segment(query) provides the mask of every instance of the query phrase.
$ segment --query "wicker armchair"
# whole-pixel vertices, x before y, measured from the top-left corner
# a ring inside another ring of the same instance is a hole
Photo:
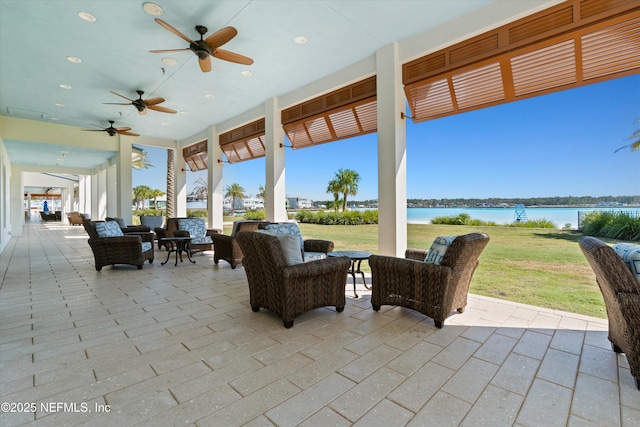
[[[95,267],[97,271],[101,271],[102,267],[106,265],[125,264],[134,265],[142,269],[145,259],[152,263],[154,258],[153,237],[153,233],[148,232],[144,233],[128,233],[124,235],[116,237],[99,237],[96,228],[96,223],[103,221],[84,221],[83,225],[89,236],[88,242],[93,252],[95,260]],[[151,242],[149,246],[143,249],[143,242]]]
[[[382,305],[394,305],[406,307],[420,312],[434,319],[435,327],[442,328],[445,319],[455,310],[462,313],[467,305],[467,297],[471,279],[478,264],[478,258],[490,239],[485,233],[472,233],[456,237],[447,251],[440,265],[424,263],[427,251],[416,249],[408,249],[405,254],[406,258],[372,255],[369,260],[372,273],[372,294],[371,301],[374,310],[378,311]]]
[[[236,234],[241,231],[254,231],[259,229],[260,225],[268,224],[268,221],[261,221],[244,220],[240,221],[235,221],[232,230],[231,235],[217,234],[212,234],[211,236],[214,246],[214,261],[217,265],[220,259],[228,262],[234,270],[238,264],[241,264],[244,256],[236,238]]]
[[[250,303],[253,311],[258,312],[262,306],[282,318],[285,328],[291,328],[295,318],[311,310],[326,306],[335,306],[337,312],[342,312],[346,302],[344,290],[350,261],[348,257],[335,257],[289,266],[277,236],[255,232],[238,232],[236,237],[244,254],[243,265],[247,275],[250,293]]]
[[[625,352],[630,368],[631,374],[634,378],[636,386],[640,391],[640,287],[620,256],[609,246],[600,240],[593,237],[586,236],[580,240],[579,245],[594,272],[604,300],[609,324],[608,338],[612,345],[613,350],[617,353]]]

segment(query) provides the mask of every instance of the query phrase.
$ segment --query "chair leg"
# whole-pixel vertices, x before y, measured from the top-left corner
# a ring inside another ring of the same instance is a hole
[[[341,307],[336,306],[336,310],[338,313],[343,312],[344,308],[344,306],[339,306]]]
[[[256,306],[252,306],[252,311],[255,312],[259,312],[260,308],[261,307]]]
[[[434,323],[436,327],[437,328],[441,329],[443,326],[443,322],[438,320],[434,320]]]
[[[294,322],[293,323],[293,319],[292,321],[283,321],[284,326],[288,329],[292,327]]]
[[[623,353],[622,349],[612,342],[611,341],[611,346],[613,351],[616,353]]]
[[[462,307],[457,309],[458,313],[462,314],[463,312],[464,314],[465,308],[466,307]]]
[[[372,304],[372,307],[374,311],[379,311],[380,309],[380,305],[376,305]]]
[[[638,390],[640,390],[640,378],[635,378],[634,381],[635,379],[635,383]]]

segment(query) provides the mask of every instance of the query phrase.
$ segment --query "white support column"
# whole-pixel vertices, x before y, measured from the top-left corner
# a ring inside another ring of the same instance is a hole
[[[103,165],[103,167],[97,171],[97,176],[96,203],[95,218],[92,213],[92,220],[106,219],[105,218],[107,215],[107,171],[106,169],[107,165]]]
[[[133,137],[119,134],[120,142],[119,158],[117,163],[118,167],[118,173],[116,185],[117,211],[117,216],[123,218],[125,224],[132,224],[132,167],[131,163],[132,157],[132,145]]]
[[[107,166],[106,171],[106,217],[119,217],[118,208],[118,167],[116,159],[112,159]]]
[[[23,227],[25,220],[23,206],[24,189],[23,182],[23,173],[12,165],[11,172],[11,178],[9,187],[10,197],[10,211],[11,237],[18,237],[23,235]]]
[[[223,155],[219,143],[219,137],[216,131],[216,126],[212,125],[207,130],[208,174],[208,189],[209,193],[207,197],[208,223],[208,228],[223,229],[223,164],[217,161],[223,159]]]
[[[400,114],[405,111],[406,102],[402,86],[402,69],[398,57],[398,43],[392,43],[379,49],[376,54],[377,80],[378,164],[379,176],[378,174],[379,254],[394,256],[403,256],[407,246],[406,181],[406,125]]]
[[[174,210],[176,217],[187,217],[186,198],[187,194],[186,165],[183,154],[183,150],[178,144],[175,150],[174,160],[175,172],[174,185],[175,183],[174,196],[175,194]]]
[[[265,186],[266,192],[265,207],[267,220],[273,222],[281,222],[288,220],[286,209],[285,162],[285,149],[280,147],[284,142],[284,134],[281,123],[280,111],[278,107],[277,98],[270,98],[265,103],[265,131],[266,151],[265,155],[266,161],[266,181]]]

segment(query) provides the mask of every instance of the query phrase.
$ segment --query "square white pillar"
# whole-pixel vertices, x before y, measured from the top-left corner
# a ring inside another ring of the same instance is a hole
[[[402,85],[402,68],[398,58],[398,43],[392,43],[379,49],[376,54],[377,78],[378,166],[379,254],[397,256],[403,256],[407,246],[406,172],[406,125],[400,114],[405,112],[406,102]]]
[[[266,179],[265,188],[266,192],[265,207],[267,220],[273,222],[280,222],[287,221],[286,203],[285,166],[284,133],[281,123],[280,111],[277,104],[277,98],[270,98],[265,103],[265,130],[266,152],[265,154],[266,164],[265,170],[266,174]]]

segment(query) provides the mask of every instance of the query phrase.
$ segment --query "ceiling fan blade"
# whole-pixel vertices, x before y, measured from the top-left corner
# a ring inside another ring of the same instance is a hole
[[[113,91],[109,91],[113,94],[128,100],[130,101],[134,101],[133,100],[127,97],[117,93]]]
[[[118,131],[117,133],[121,135],[136,136],[141,136],[138,134],[126,131]]]
[[[203,72],[210,72],[212,68],[210,56],[208,56],[204,59],[199,59],[199,64],[202,71]]]
[[[128,131],[132,129],[131,127],[123,127],[119,128],[115,128],[116,131],[119,132],[124,132]]]
[[[166,99],[159,97],[155,97],[157,98],[150,98],[143,101],[146,106],[154,105],[159,104],[166,101],[164,100]]]
[[[155,53],[171,53],[184,51],[188,51],[191,49],[187,48],[183,48],[185,49],[174,49],[156,50],[151,50],[148,52]]]
[[[251,58],[229,51],[221,49],[216,49],[212,55],[217,58],[228,61],[245,65],[249,65],[253,64],[253,60]]]
[[[175,114],[178,112],[177,111],[172,109],[160,106],[154,105],[149,105],[148,108],[149,109],[156,111],[173,114]]]
[[[237,35],[237,30],[233,27],[226,27],[219,30],[211,35],[204,40],[210,47],[214,49],[225,44]]]
[[[193,41],[188,37],[179,31],[169,24],[159,18],[155,18],[154,20],[163,27],[189,43],[193,43]]]

